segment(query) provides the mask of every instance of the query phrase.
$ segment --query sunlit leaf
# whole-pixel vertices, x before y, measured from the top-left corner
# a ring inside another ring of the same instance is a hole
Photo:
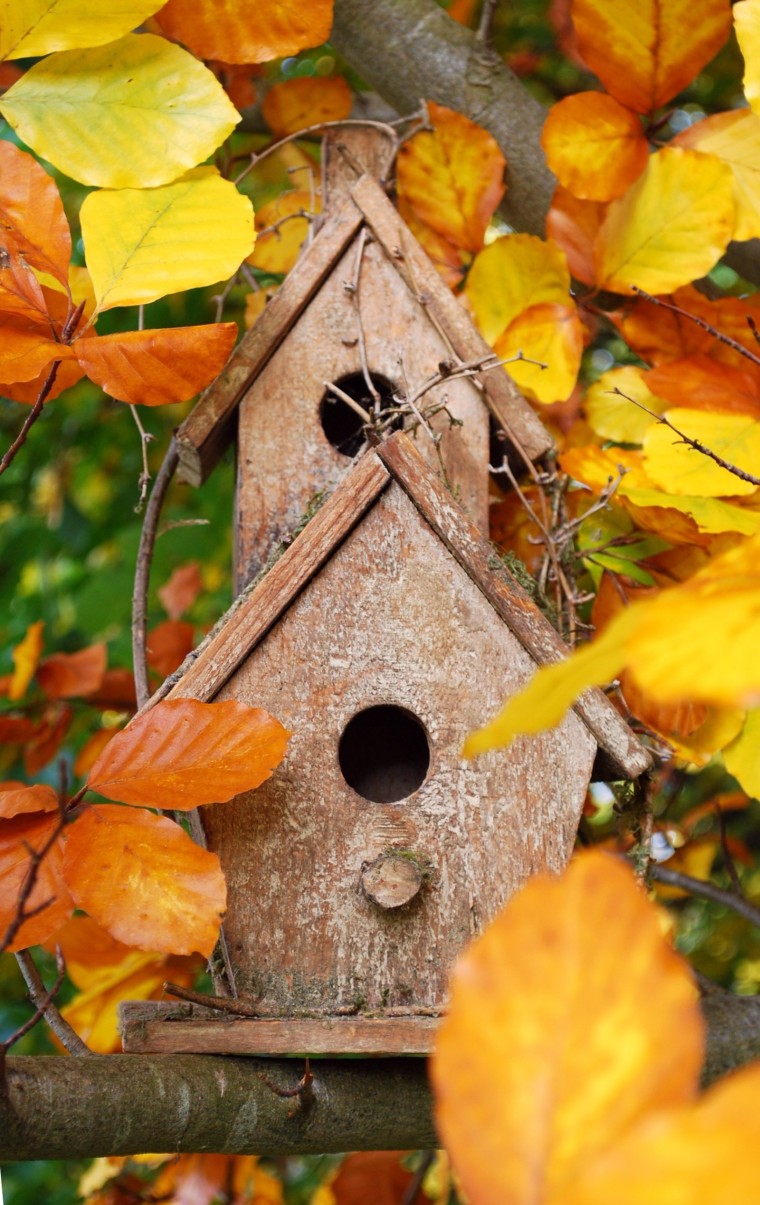
[[[651,488],[628,484],[624,481],[618,492],[621,499],[639,524],[647,529],[660,532],[664,537],[676,541],[693,542],[690,533],[677,524],[676,515],[687,516],[695,525],[696,531],[711,535],[733,533],[749,536],[760,533],[760,513],[719,499],[701,496],[678,496]],[[696,541],[705,544],[710,542],[706,539]],[[660,511],[659,517],[654,513]]]
[[[37,621],[29,625],[22,641],[13,649],[12,656],[14,669],[8,693],[9,700],[15,701],[23,697],[35,672],[43,647],[44,621]]]
[[[760,117],[744,108],[712,115],[688,128],[674,139],[674,144],[713,154],[729,166],[733,174],[736,211],[735,239],[744,240],[760,236]]]
[[[752,495],[758,487],[723,468],[705,454],[684,443],[676,433],[663,424],[655,424],[647,431],[644,440],[645,469],[652,481],[667,493],[710,497]],[[681,431],[727,461],[750,473],[760,468],[760,425],[753,416],[741,414],[723,414],[691,409],[673,408],[668,411],[668,419]]]
[[[737,40],[745,62],[744,81],[744,91],[750,106],[756,111],[760,105],[760,12],[756,0],[741,0],[733,6],[733,17]]]
[[[106,667],[107,658],[106,645],[99,643],[72,654],[55,654],[47,658],[39,665],[36,675],[38,683],[47,696],[55,699],[89,695],[98,690],[102,682]]]
[[[59,192],[54,181],[32,156],[22,151],[9,141],[1,141],[0,146],[0,248],[8,254],[21,253],[29,266],[49,274],[61,282],[66,284],[71,252],[71,236]]]
[[[84,744],[77,755],[73,768],[74,774],[78,777],[86,776],[105,747],[114,737],[119,730],[117,727],[99,729],[90,736]]]
[[[423,221],[458,247],[474,252],[480,251],[488,223],[505,190],[503,179],[505,160],[495,140],[489,133],[461,114],[430,101],[428,109],[433,130],[420,132],[400,147],[397,168],[397,182],[400,199],[409,204]]]
[[[112,41],[131,31],[161,6],[156,0],[112,0],[106,9],[98,0],[16,0],[3,5],[3,19],[0,28],[0,57],[9,59],[38,57],[56,51],[96,46]]]
[[[161,702],[135,720],[111,742],[91,771],[88,786],[111,799],[130,804],[186,810],[209,802],[224,802],[245,791],[253,790],[270,776],[283,757],[290,734],[268,712],[233,701],[202,703],[190,698]]]
[[[262,114],[273,132],[279,137],[293,133],[321,123],[344,120],[350,115],[352,100],[351,90],[343,76],[327,77],[307,76],[293,78],[272,86],[267,93],[262,104]]]
[[[546,224],[547,236],[558,245],[566,256],[568,267],[573,276],[583,283],[593,285],[595,281],[594,247],[600,226],[607,208],[601,203],[581,200],[560,185],[555,191]]]
[[[702,1057],[703,1025],[690,970],[663,940],[658,918],[628,868],[610,856],[596,851],[579,855],[561,879],[542,875],[532,879],[458,961],[453,977],[450,1010],[439,1031],[432,1069],[439,1129],[471,1205],[512,1202],[560,1205],[575,1182],[583,1182],[590,1168],[654,1110],[672,1108],[694,1099]],[[615,944],[598,940],[612,915],[615,919]],[[628,1202],[622,1186],[606,1199]],[[620,949],[625,950],[626,975],[620,975]]]
[[[597,240],[597,281],[600,287],[629,294],[635,286],[654,294],[669,292],[708,272],[724,252],[733,234],[735,209],[733,198],[733,179],[730,169],[716,157],[680,148],[665,148],[650,157],[645,171],[624,196],[610,205]]]
[[[641,173],[647,162],[649,150],[639,117],[610,96],[600,92],[585,92],[565,97],[551,108],[543,128],[541,141],[550,167],[562,185],[577,197],[597,201],[608,201],[621,196]]]
[[[755,709],[748,713],[741,731],[730,744],[725,747],[723,755],[726,768],[737,780],[750,797],[760,798],[760,759],[758,759],[758,748],[760,748],[760,709]]]
[[[646,432],[655,420],[646,410],[659,414],[665,409],[662,402],[648,387],[649,375],[634,366],[626,366],[609,370],[588,388],[584,404],[587,418],[594,431],[604,438],[618,442],[640,444]],[[641,409],[635,402],[641,402],[647,409]],[[613,391],[617,390],[627,396],[623,397]]]
[[[736,368],[704,355],[695,355],[651,370],[645,377],[651,389],[673,406],[727,413],[741,413],[760,418],[760,377],[754,373]]]
[[[176,822],[149,812],[110,805],[91,805],[65,832],[63,871],[65,880],[77,905],[89,914],[116,939],[136,948],[176,954],[200,953],[207,957],[213,948],[226,902],[226,886],[217,856],[196,845]]]
[[[158,589],[158,596],[171,621],[179,619],[193,604],[203,589],[203,583],[199,563],[195,561],[191,561],[175,569],[166,584]]]
[[[0,820],[0,942],[17,917],[21,894],[32,864],[33,851],[40,852],[54,832],[59,821],[58,814],[46,813],[19,814],[16,818]],[[13,951],[43,942],[64,923],[73,912],[74,904],[62,876],[62,856],[60,842],[56,842],[39,863],[35,884],[25,903],[25,911],[29,912],[39,907],[39,913],[24,921],[8,948]]]
[[[122,332],[74,343],[74,354],[89,377],[112,397],[128,403],[156,406],[188,400],[212,382],[224,366],[237,337],[237,324],[231,322],[196,326]]]
[[[486,340],[492,345],[515,318],[529,307],[547,302],[566,306],[570,304],[570,276],[564,256],[554,244],[530,235],[510,235],[497,239],[486,247],[475,257],[467,279],[465,292],[479,326]]]
[[[0,98],[0,112],[27,145],[70,177],[84,183],[109,188],[152,187],[165,184],[204,160],[232,131],[240,118],[213,74],[185,50],[151,34],[131,34],[94,49],[61,51],[37,63]]]
[[[162,677],[166,677],[179,667],[193,647],[195,635],[195,628],[193,624],[175,620],[169,620],[158,625],[149,632],[147,642],[147,660],[150,667],[158,672]]]
[[[613,7],[605,0],[573,0],[572,15],[580,52],[586,63],[618,101],[639,113],[651,113],[681,91],[715,55],[729,36],[731,25],[730,0],[618,0]]]
[[[296,262],[309,229],[309,216],[321,211],[321,199],[305,190],[291,190],[283,193],[273,201],[256,210],[255,221],[257,233],[256,244],[249,260],[252,265],[265,272],[274,274],[287,273]]]
[[[72,349],[54,340],[42,325],[32,324],[25,317],[7,316],[0,312],[0,383],[27,382],[36,379],[43,371],[47,372],[54,361],[73,358]]]
[[[218,282],[232,275],[253,246],[253,215],[250,201],[239,193],[231,182],[224,180],[214,168],[202,167],[187,173],[182,179],[161,188],[96,192],[89,195],[82,204],[80,217],[87,261],[100,311],[115,306],[143,304],[171,293]],[[214,215],[214,222],[209,224],[209,213]]]
[[[247,0],[196,0],[190,8],[183,0],[170,0],[157,15],[158,23],[167,35],[182,42],[201,57],[219,59],[226,63],[253,63],[293,54],[310,47],[318,46],[328,38],[332,24],[333,0],[312,0],[307,5],[298,0],[258,0],[254,15]]]
[[[513,320],[494,345],[494,352],[505,360],[512,360],[507,366],[507,371],[525,394],[540,402],[550,404],[568,399],[577,382],[583,348],[583,329],[575,305],[564,305],[554,302],[543,302],[530,307]],[[525,360],[511,359],[521,353]]]
[[[4,819],[11,819],[22,814],[54,811],[58,809],[58,798],[55,791],[50,786],[39,784],[29,785],[18,782],[0,782],[0,816]]]

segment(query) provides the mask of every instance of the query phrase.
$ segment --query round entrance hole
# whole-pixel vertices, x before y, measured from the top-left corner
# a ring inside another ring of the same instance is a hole
[[[426,731],[415,715],[404,708],[390,705],[377,705],[361,711],[348,722],[340,739],[338,753],[340,768],[347,783],[360,795],[371,802],[392,803],[408,797],[424,783],[430,764],[430,751]]]
[[[326,390],[320,403],[319,416],[323,431],[330,444],[342,455],[353,458],[365,442],[364,419],[345,400]],[[334,384],[365,411],[371,412],[374,403],[362,371],[339,378]],[[394,404],[394,386],[382,375],[371,373],[370,378],[380,397],[382,409]],[[393,423],[394,428],[401,423]]]

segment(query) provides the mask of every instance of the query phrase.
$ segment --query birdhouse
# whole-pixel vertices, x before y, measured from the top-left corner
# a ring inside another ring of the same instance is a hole
[[[548,434],[502,370],[488,372],[490,351],[370,175],[351,181],[344,175],[340,196],[308,249],[178,435],[185,475],[200,482],[225,445],[239,404],[238,564],[240,585],[251,580],[222,621],[183,666],[167,698],[233,699],[269,710],[293,733],[286,759],[258,790],[201,810],[205,841],[220,857],[228,885],[228,910],[223,927],[227,974],[247,1018],[170,1005],[129,1005],[121,1018],[125,1050],[243,1053],[420,1054],[430,1050],[455,956],[530,875],[566,865],[596,758],[602,756],[608,777],[634,777],[649,766],[649,757],[601,691],[589,691],[556,728],[468,762],[460,756],[464,739],[525,683],[537,667],[566,655],[558,634],[507,571],[487,539],[489,420],[494,419],[514,455],[529,461],[548,448]],[[335,415],[341,392],[356,404]],[[411,434],[392,430],[397,412]],[[373,414],[351,425],[357,407]]]

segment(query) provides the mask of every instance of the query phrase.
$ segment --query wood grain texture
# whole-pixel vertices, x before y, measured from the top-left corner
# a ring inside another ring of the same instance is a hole
[[[197,486],[205,480],[233,437],[235,409],[248,383],[267,361],[318,288],[362,223],[361,213],[347,198],[327,219],[315,239],[288,275],[279,292],[268,304],[258,321],[244,337],[233,352],[223,372],[205,392],[177,432],[181,479]]]
[[[431,1053],[439,1019],[430,1017],[369,1018],[335,1017],[278,1020],[233,1018],[194,1007],[191,1017],[177,1019],[177,1007],[153,1002],[128,1002],[120,1005],[120,1028],[124,1053],[266,1055],[280,1056],[319,1055],[325,1057],[346,1054],[426,1055]]]
[[[385,180],[393,165],[396,149],[395,137],[390,128],[364,125],[353,126],[347,125],[342,128],[326,131],[323,141],[323,182],[324,208],[327,213],[344,197],[348,195],[361,177],[366,174],[379,181]]]
[[[416,296],[423,298],[425,306],[445,331],[455,351],[464,362],[491,355],[491,350],[475,327],[470,317],[445,284],[421,247],[375,180],[367,175],[358,182],[350,195],[363,214],[370,228]],[[551,437],[505,370],[498,369],[478,376],[491,413],[512,444],[533,461],[552,447]]]
[[[500,563],[499,558],[457,507],[451,496],[429,472],[408,440],[395,436],[377,449],[377,453],[437,534],[537,663],[541,665],[561,660],[568,655],[569,650],[529,596]],[[575,707],[602,750],[608,756],[616,775],[633,779],[651,767],[651,757],[603,693],[595,689],[586,691]],[[489,713],[484,707],[480,723]]]
[[[212,698],[299,592],[369,507],[389,481],[388,472],[375,455],[363,457],[355,466],[350,475],[335,491],[302,532],[297,539],[272,566],[255,591],[240,604],[234,604],[166,698],[191,697],[204,701]]]

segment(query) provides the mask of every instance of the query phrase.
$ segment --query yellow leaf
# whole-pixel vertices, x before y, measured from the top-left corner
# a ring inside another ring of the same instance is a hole
[[[649,510],[675,511],[690,516],[699,531],[709,535],[725,533],[736,533],[749,536],[760,533],[760,513],[714,498],[687,496],[674,496],[660,491],[627,484],[625,479],[618,490],[618,495],[624,503],[630,503],[636,510],[635,517],[646,530],[659,531],[667,538],[669,533],[654,521],[642,523],[642,512]]]
[[[506,365],[507,371],[523,392],[541,403],[550,404],[567,399],[576,385],[583,347],[583,329],[575,305],[546,302],[529,307],[516,318],[494,344],[494,353],[507,360],[521,353],[526,360],[514,360]]]
[[[760,747],[760,710],[755,709],[747,715],[741,732],[722,750],[726,768],[738,781],[746,794],[760,799],[760,759],[757,752]]]
[[[565,306],[570,304],[570,277],[564,255],[554,243],[530,235],[518,234],[499,238],[479,252],[474,260],[468,276],[465,291],[478,325],[491,346],[515,318],[531,306],[546,302],[555,302]]]
[[[240,118],[213,74],[183,49],[151,34],[130,34],[99,48],[58,52],[36,64],[0,98],[0,112],[25,143],[67,175],[86,184],[111,188],[153,187],[165,184],[207,158],[232,131]]]
[[[38,621],[30,624],[23,639],[13,650],[12,655],[14,670],[8,692],[8,700],[15,701],[23,697],[34,674],[42,651],[43,641],[44,621]]]
[[[741,0],[733,6],[733,14],[736,36],[745,63],[744,88],[747,101],[755,112],[760,105],[760,8],[756,0]]]
[[[305,190],[292,190],[283,193],[272,201],[262,206],[256,211],[255,220],[257,235],[256,243],[249,262],[263,271],[276,274],[288,272],[296,261],[309,229],[308,215],[313,215],[321,210],[321,198]]]
[[[453,972],[450,1010],[438,1033],[431,1071],[437,1102],[437,1125],[471,1205],[564,1205],[575,1184],[584,1182],[589,1169],[653,1112],[689,1103],[695,1095],[702,1056],[704,1027],[690,970],[662,938],[658,915],[626,866],[611,856],[595,851],[579,855],[560,880],[543,874],[530,881],[460,959]],[[624,1178],[604,1200],[629,1205]],[[647,1204],[674,1199],[654,1191]],[[620,973],[620,950],[625,950],[626,975]]]
[[[645,470],[652,481],[667,493],[708,497],[753,495],[758,487],[729,472],[703,453],[682,442],[677,434],[661,422],[649,428],[644,439]],[[760,423],[751,415],[717,413],[681,408],[668,410],[668,419],[684,434],[696,440],[725,460],[750,473],[756,473],[760,467]]]
[[[671,145],[683,146],[715,155],[730,168],[733,174],[736,209],[736,223],[734,238],[740,241],[760,236],[760,117],[745,108],[716,114],[696,123],[678,136]]]
[[[578,198],[596,201],[608,201],[622,195],[646,167],[649,151],[639,117],[606,93],[586,92],[566,97],[552,107],[543,128],[541,140],[549,166],[561,184]]]
[[[668,293],[709,271],[724,252],[733,234],[735,212],[732,172],[716,157],[680,148],[665,148],[650,157],[646,170],[623,197],[611,203],[599,233],[596,249],[597,282],[599,287],[629,294],[635,285],[653,294]]]
[[[181,41],[201,57],[218,59],[225,63],[257,63],[296,53],[306,48],[318,46],[329,37],[332,22],[333,0],[256,0],[255,11],[250,0],[193,0],[192,5],[183,0],[168,0],[156,19],[168,36]]]
[[[103,191],[90,194],[81,205],[80,218],[86,257],[99,310],[126,305],[143,304],[173,292],[215,283],[232,275],[253,246],[253,214],[250,201],[212,167],[201,167],[187,173],[182,179],[158,189]]]
[[[654,395],[647,385],[645,372],[631,365],[607,371],[588,389],[584,404],[587,419],[593,430],[603,438],[622,443],[641,444],[645,433],[656,419],[634,403],[638,401],[656,414],[661,414],[667,405]],[[616,388],[627,397],[622,397],[615,393]]]
[[[102,45],[130,32],[161,7],[157,0],[112,0],[106,8],[99,0],[11,0],[2,5],[2,22],[0,26],[0,59],[11,59],[42,56],[51,52]]]
[[[509,745],[517,735],[538,732],[558,724],[566,712],[588,687],[601,685],[615,679],[625,662],[627,639],[634,629],[641,608],[633,606],[623,611],[610,623],[601,636],[577,650],[561,662],[540,668],[525,687],[508,701],[500,713],[491,722],[468,736],[464,746],[463,756],[470,757]]]
[[[418,133],[400,148],[397,166],[397,181],[400,200],[413,208],[418,218],[459,248],[473,252],[480,251],[488,223],[505,190],[503,179],[505,160],[493,136],[465,116],[430,101],[428,109],[433,130]]]
[[[728,37],[731,26],[730,0],[617,0],[613,6],[606,0],[573,0],[572,15],[580,52],[589,68],[596,73],[610,93],[623,104],[640,113],[651,113],[681,91],[716,54]]]

